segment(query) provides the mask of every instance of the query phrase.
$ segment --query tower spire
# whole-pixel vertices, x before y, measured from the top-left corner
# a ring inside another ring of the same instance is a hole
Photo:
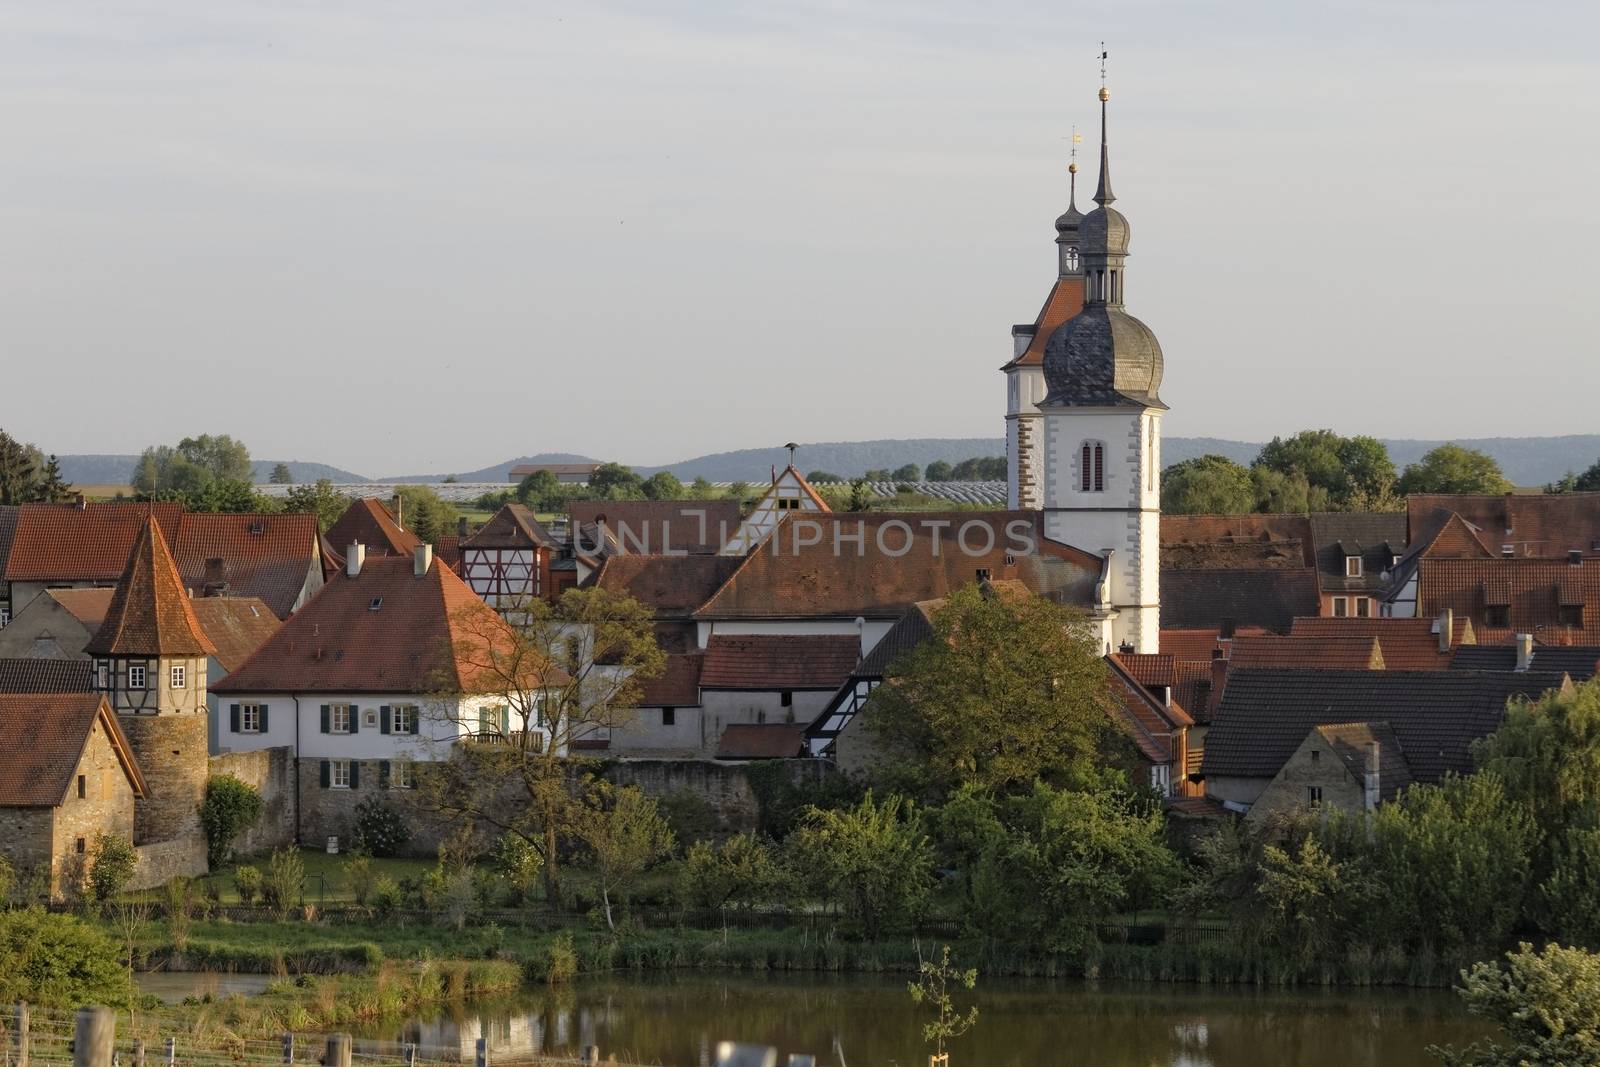
[[[1109,99],[1109,92],[1106,83],[1106,62],[1108,54],[1102,41],[1102,49],[1100,56],[1102,84],[1097,95],[1101,104],[1101,130],[1100,171],[1098,185],[1094,198],[1095,202],[1103,207],[1115,201],[1109,173],[1109,155],[1107,137],[1107,103]]]

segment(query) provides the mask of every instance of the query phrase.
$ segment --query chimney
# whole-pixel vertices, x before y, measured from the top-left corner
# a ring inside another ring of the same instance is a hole
[[[1224,656],[1221,649],[1213,649],[1212,655],[1210,684],[1208,700],[1208,714],[1214,716],[1219,706],[1222,695],[1225,688],[1228,666],[1228,660]]]
[[[1569,565],[1577,566],[1581,566],[1583,562],[1583,555],[1581,550],[1577,549],[1568,550],[1567,559]]]
[[[229,581],[225,560],[219,557],[212,557],[205,560],[203,583],[203,595],[210,597],[224,595],[229,589]]]
[[[392,498],[392,512],[395,523],[404,529],[404,498],[400,493],[396,492]]]
[[[1365,810],[1372,813],[1378,805],[1380,797],[1380,744],[1376,741],[1370,741],[1366,747],[1365,780]]]
[[[1219,640],[1226,641],[1230,641],[1234,638],[1236,630],[1236,620],[1230,617],[1224,617],[1220,620],[1219,631]]]
[[[81,492],[75,492],[73,499],[74,507],[79,510],[86,510],[87,502],[85,494]]]
[[[1516,671],[1525,672],[1531,669],[1533,654],[1533,635],[1529,633],[1518,633],[1515,640],[1516,654]]]
[[[1131,642],[1123,641],[1118,647],[1119,654],[1126,655],[1133,654],[1135,650],[1135,646]]]
[[[1438,624],[1438,648],[1441,653],[1446,653],[1451,650],[1453,641],[1453,609],[1447,608],[1440,613]]]
[[[363,567],[366,553],[365,546],[358,542],[350,545],[346,554],[346,568],[348,577],[355,578],[359,576]]]
[[[416,547],[414,551],[414,576],[421,577],[426,575],[432,563],[433,557],[433,547],[427,544],[423,544]]]
[[[460,516],[458,519],[457,534],[459,540],[464,540],[469,536],[468,527],[468,520],[466,516]]]

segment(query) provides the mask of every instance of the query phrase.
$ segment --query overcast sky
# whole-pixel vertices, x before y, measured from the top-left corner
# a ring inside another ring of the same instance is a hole
[[[1596,299],[1600,172],[1600,4],[1475,2],[835,2],[240,2],[183,0],[88,5],[8,0],[0,21],[0,427],[55,453],[125,452],[199,431],[235,433],[261,458],[319,459],[371,475],[462,470],[546,450],[657,464],[726,448],[902,436],[1000,436],[1010,324],[1032,320],[1054,277],[1053,218],[1065,207],[1067,137],[1074,122],[1089,132],[1082,183],[1092,192],[1098,41],[1109,46],[1114,185],[1133,228],[1127,303],[1164,343],[1169,434],[1259,439],[1309,426],[1410,438],[1595,432],[1600,316]]]

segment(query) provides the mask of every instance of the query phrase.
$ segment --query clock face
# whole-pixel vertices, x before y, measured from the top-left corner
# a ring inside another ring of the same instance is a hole
[[[1063,267],[1065,271],[1074,272],[1078,270],[1080,261],[1078,248],[1075,246],[1066,246],[1063,250]]]

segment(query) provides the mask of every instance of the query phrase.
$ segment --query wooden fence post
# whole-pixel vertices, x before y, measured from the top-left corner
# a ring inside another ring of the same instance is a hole
[[[328,1035],[324,1063],[325,1067],[351,1067],[352,1047],[352,1040],[350,1035],[341,1033]]]
[[[167,1067],[175,1067],[176,1061],[176,1038],[170,1035],[165,1042],[166,1063]]]
[[[28,1067],[30,1054],[29,1011],[26,1001],[17,1003],[16,1008],[15,1030],[13,1035],[14,1053],[13,1061],[17,1067]]]
[[[110,1009],[100,1007],[89,1007],[78,1010],[76,1017],[73,1058],[74,1067],[111,1067],[114,1049],[115,1018]]]
[[[282,1037],[282,1049],[283,1063],[286,1065],[292,1065],[294,1061],[295,1049],[295,1040],[292,1032],[285,1032]]]
[[[132,1044],[133,1067],[145,1067],[145,1048],[143,1039],[135,1039]]]
[[[404,1045],[403,1057],[404,1067],[416,1067],[417,1051],[417,1044],[409,1042]]]
[[[476,1040],[475,1057],[475,1067],[489,1067],[489,1052],[486,1038],[481,1037]]]

